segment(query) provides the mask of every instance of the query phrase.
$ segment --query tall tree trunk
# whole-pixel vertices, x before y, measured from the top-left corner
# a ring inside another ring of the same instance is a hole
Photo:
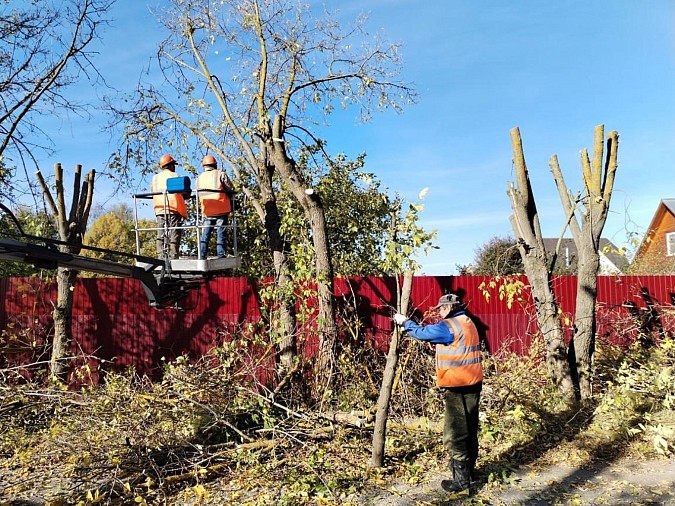
[[[65,381],[68,370],[67,361],[72,335],[72,314],[74,294],[73,288],[76,279],[78,275],[78,271],[62,267],[57,267],[57,303],[53,310],[54,334],[50,364],[50,373],[52,377],[59,378]]]
[[[275,167],[303,209],[311,227],[315,258],[315,268],[318,297],[319,314],[317,325],[319,336],[319,356],[314,369],[315,382],[318,388],[314,393],[317,398],[329,389],[332,379],[332,371],[335,345],[338,333],[337,328],[335,303],[333,293],[333,271],[325,215],[320,196],[306,184],[294,161],[287,154],[283,137],[285,129],[283,115],[277,115],[269,133],[267,149]]]
[[[386,428],[388,419],[390,403],[398,364],[401,330],[396,324],[391,339],[378,400],[373,435],[371,459],[369,463],[370,467],[382,467],[384,463],[386,435]],[[398,294],[398,312],[407,315],[414,276],[414,271],[405,271],[403,278],[403,287]]]
[[[525,269],[531,289],[538,326],[545,345],[547,370],[550,378],[558,388],[561,393],[570,401],[573,396],[573,382],[568,362],[563,330],[560,320],[558,306],[551,284],[551,279],[546,258],[523,255]]]
[[[516,185],[510,184],[507,193],[511,201],[513,213],[510,219],[522,258],[526,274],[531,287],[538,324],[546,346],[548,371],[562,396],[571,404],[574,400],[574,388],[568,361],[561,322],[558,313],[558,307],[551,286],[551,275],[548,265],[536,206],[523,151],[519,128],[512,128],[511,135],[516,181]]]
[[[596,324],[597,278],[597,270],[599,263],[599,256],[596,249],[591,247],[585,254],[579,253],[579,259],[585,258],[584,262],[579,265],[577,275],[577,289],[575,315],[575,332],[569,347],[569,356],[570,362],[580,398],[586,400],[592,397],[592,363],[595,346]]]
[[[318,326],[320,335],[319,356],[316,364],[315,373],[319,393],[330,388],[333,374],[335,348],[337,337],[336,311],[334,300],[334,276],[327,236],[327,228],[324,211],[319,196],[313,192],[307,200],[308,202],[306,210],[312,227],[312,236],[315,254],[315,268],[317,285],[318,307]]]
[[[37,171],[36,176],[42,188],[45,199],[53,214],[59,232],[60,240],[64,243],[59,246],[60,252],[75,254],[80,253],[84,236],[93,199],[95,170],[91,170],[85,177],[80,189],[82,165],[76,165],[73,182],[72,200],[69,212],[66,211],[63,172],[61,164],[54,164],[56,201],[40,171]],[[72,312],[74,292],[73,286],[79,272],[68,268],[57,268],[57,280],[58,298],[53,314],[55,332],[52,345],[52,352],[50,362],[50,372],[51,376],[65,381],[68,371],[64,359],[67,355],[72,338]]]
[[[609,209],[617,166],[618,134],[615,130],[609,133],[606,140],[607,148],[605,153],[604,125],[597,125],[594,131],[594,141],[593,156],[591,160],[586,149],[581,151],[581,164],[585,195],[575,198],[568,190],[556,156],[552,156],[549,162],[563,208],[568,218],[569,226],[578,251],[577,274],[578,282],[575,313],[575,331],[569,347],[569,362],[578,396],[584,401],[592,397],[592,364],[595,345],[596,323],[597,277],[600,265],[599,244]]]
[[[281,220],[272,183],[272,175],[274,167],[260,167],[258,180],[264,207],[264,225],[269,238],[275,272],[275,276],[279,295],[279,308],[278,313],[281,332],[279,346],[279,357],[281,368],[279,372],[281,376],[292,370],[297,354],[295,311],[294,299],[289,294],[293,294],[293,281],[289,273],[288,257],[284,247],[284,242],[280,232]],[[271,327],[276,328],[272,321]]]

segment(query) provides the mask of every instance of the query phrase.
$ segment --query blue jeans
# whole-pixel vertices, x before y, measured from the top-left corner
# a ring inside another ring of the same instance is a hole
[[[217,235],[216,253],[219,258],[225,257],[226,251],[225,228],[228,223],[228,215],[221,215],[219,216],[214,216],[204,217],[202,225],[206,228],[203,228],[200,243],[200,255],[199,259],[205,259],[207,256],[208,245],[214,228],[216,229]]]

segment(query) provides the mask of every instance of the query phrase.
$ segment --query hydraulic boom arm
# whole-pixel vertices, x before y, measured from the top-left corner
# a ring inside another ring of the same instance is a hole
[[[185,297],[187,290],[193,287],[194,283],[183,279],[173,277],[164,271],[164,262],[158,259],[134,255],[130,255],[139,260],[141,265],[131,265],[102,259],[98,259],[62,252],[52,243],[47,243],[43,245],[4,238],[0,238],[0,260],[6,260],[31,264],[41,268],[52,269],[59,267],[69,267],[73,269],[140,280],[150,304],[152,307],[163,308],[173,307]],[[129,255],[120,252],[112,252],[121,255]]]
[[[107,253],[130,258],[135,260],[136,266],[102,259],[92,258],[60,251],[58,246],[70,246],[66,242],[32,236],[25,233],[16,217],[6,206],[0,203],[0,211],[9,218],[17,232],[13,235],[22,240],[0,237],[0,259],[31,264],[41,268],[52,269],[59,267],[69,267],[73,269],[140,280],[151,306],[159,309],[173,307],[178,307],[178,303],[184,299],[188,290],[196,286],[198,282],[173,275],[163,260],[88,246],[82,246],[83,249]]]

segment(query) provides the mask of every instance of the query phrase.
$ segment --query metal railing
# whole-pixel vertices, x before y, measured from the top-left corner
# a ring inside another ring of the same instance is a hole
[[[141,232],[164,232],[163,236],[162,257],[167,261],[169,257],[169,247],[168,240],[169,232],[173,230],[183,230],[195,235],[197,258],[202,258],[201,243],[201,238],[203,231],[207,226],[203,225],[204,217],[198,196],[199,192],[218,192],[230,194],[232,210],[228,215],[228,222],[223,226],[226,244],[232,247],[232,257],[238,258],[237,227],[235,200],[232,193],[222,190],[201,189],[196,191],[197,195],[183,194],[185,201],[196,200],[194,219],[192,223],[184,223],[179,226],[170,226],[168,220],[164,220],[164,226],[146,227],[139,227],[139,219],[138,204],[139,200],[153,199],[154,196],[163,195],[165,215],[169,215],[169,197],[170,193],[166,190],[159,192],[151,192],[134,194],[134,226],[136,250],[139,255],[141,251]],[[213,234],[218,234],[216,229]]]

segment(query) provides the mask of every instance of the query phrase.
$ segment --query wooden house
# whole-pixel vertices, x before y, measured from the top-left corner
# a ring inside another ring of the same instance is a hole
[[[675,274],[675,199],[663,199],[659,204],[648,228],[635,254],[631,267],[631,272],[637,274]]]

